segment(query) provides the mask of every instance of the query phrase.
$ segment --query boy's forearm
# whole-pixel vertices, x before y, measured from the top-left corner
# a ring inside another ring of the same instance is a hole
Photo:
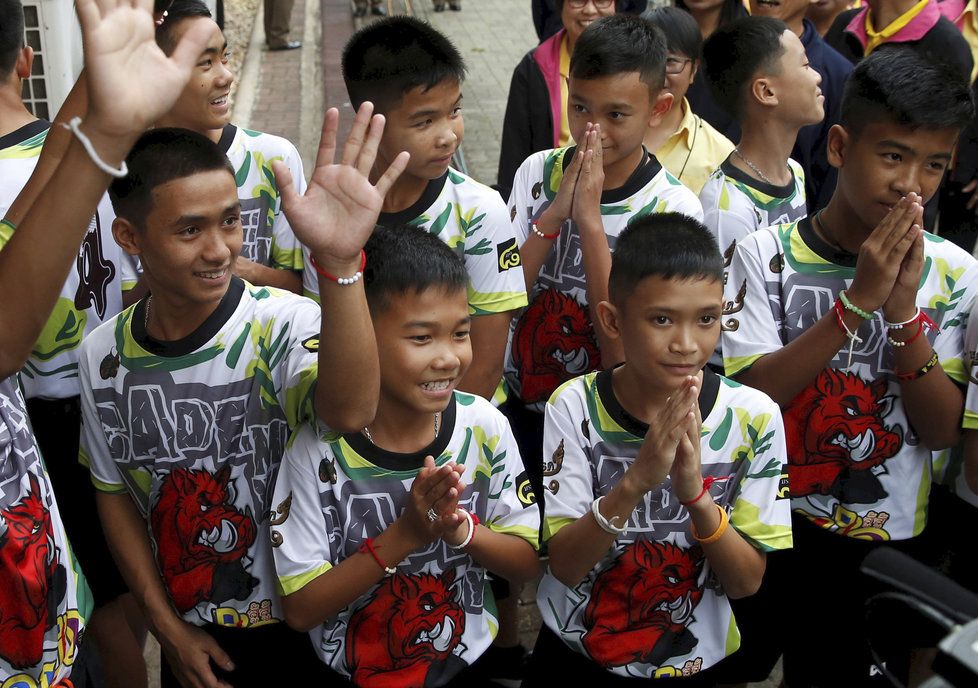
[[[766,566],[766,555],[749,544],[732,526],[728,525],[722,536],[715,543],[701,544],[704,553],[728,597],[735,599],[749,596],[756,593],[761,583]],[[701,499],[687,507],[694,527],[701,537],[707,537],[716,531],[721,521],[716,504],[709,499]]]
[[[765,355],[759,359],[748,369],[734,376],[737,381],[765,392],[784,409],[802,390],[813,382],[819,374],[832,360],[839,351],[848,345],[848,340],[836,321],[835,311],[831,310],[797,338],[779,350]],[[844,319],[851,332],[864,321],[857,315],[846,310]]]
[[[508,337],[510,322],[515,312],[509,311],[504,313],[476,316],[472,318],[470,336],[473,357],[471,365],[458,385],[459,389],[482,397],[488,400],[492,399],[502,375],[506,345]]]
[[[902,402],[911,425],[927,448],[933,451],[939,451],[956,445],[960,438],[960,430],[964,406],[964,393],[947,375],[939,363],[928,372],[915,380],[899,382]],[[896,372],[901,373],[911,373],[919,370],[929,362],[934,352],[926,338],[920,335],[914,342],[902,347],[894,347]]]
[[[239,257],[234,270],[235,274],[256,286],[268,286],[282,289],[302,295],[302,279],[300,274],[292,270],[269,267],[253,261]]]
[[[357,432],[374,420],[379,399],[380,379],[378,352],[362,279],[352,285],[341,285],[319,275],[319,285],[322,315],[318,357],[319,364],[315,398],[317,415],[332,429],[341,432]],[[360,269],[359,258],[355,264],[332,266],[317,259],[318,264],[333,275],[350,276]]]
[[[540,570],[539,560],[536,552],[528,542],[517,536],[497,533],[481,524],[477,527],[472,542],[464,549],[476,562],[492,573],[516,584],[520,584],[536,577]]]
[[[593,228],[579,224],[578,228],[581,236],[583,265],[585,274],[586,293],[589,306],[590,316],[600,351],[602,368],[609,368],[624,360],[624,352],[620,341],[609,338],[599,324],[596,309],[598,304],[609,299],[608,287],[611,267],[611,253],[602,223],[598,222]]]

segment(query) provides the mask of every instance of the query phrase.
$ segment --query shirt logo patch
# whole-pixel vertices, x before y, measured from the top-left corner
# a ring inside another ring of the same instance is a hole
[[[496,245],[498,272],[502,273],[512,268],[520,266],[522,262],[521,258],[515,237]]]
[[[519,500],[524,509],[538,503],[527,472],[525,470],[517,476],[516,482]]]

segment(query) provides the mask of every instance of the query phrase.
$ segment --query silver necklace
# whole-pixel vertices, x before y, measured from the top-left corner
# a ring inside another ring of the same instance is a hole
[[[763,181],[772,185],[777,185],[769,178],[753,163],[740,152],[739,148],[735,148],[733,152],[739,158]],[[790,169],[786,163],[786,168]]]
[[[151,293],[147,298],[145,307],[144,312],[144,330],[148,333],[148,324],[150,316],[150,309],[152,297]]]
[[[439,412],[434,415],[434,433],[436,439],[439,434],[440,428],[441,412]],[[371,443],[371,444],[375,444],[371,434],[368,427],[366,425],[362,430],[362,432],[365,436]]]

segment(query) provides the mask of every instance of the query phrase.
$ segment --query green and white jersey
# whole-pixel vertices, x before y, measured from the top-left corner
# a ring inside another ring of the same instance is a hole
[[[600,353],[590,317],[580,235],[573,221],[571,227],[556,239],[532,289],[528,306],[511,325],[504,378],[509,390],[526,404],[541,412],[547,399],[565,381],[601,367]],[[603,191],[601,198],[601,214],[610,249],[614,250],[617,237],[631,221],[652,213],[677,212],[702,220],[702,209],[695,195],[662,167],[650,153],[621,188]],[[514,232],[520,246],[527,240],[532,225],[555,199],[565,172],[577,149],[573,146],[534,153],[517,170],[509,203]]]
[[[59,685],[70,674],[92,605],[91,594],[69,544],[59,509],[31,427],[16,375],[0,381],[0,685],[30,688]]]
[[[104,194],[79,249],[77,258],[67,277],[53,311],[39,337],[21,375],[25,395],[29,398],[39,397],[54,399],[77,396],[79,392],[77,365],[78,349],[83,339],[99,325],[122,310],[122,274],[129,258],[114,240],[111,229],[114,216],[108,196]],[[0,138],[0,213],[5,214],[27,182],[36,165],[50,125],[47,121],[38,120]],[[15,230],[12,224],[0,221],[0,250],[7,243]]]
[[[304,194],[306,186],[301,157],[293,144],[281,137],[237,127],[230,124],[225,127],[218,145],[226,154],[234,169],[239,198],[244,239],[240,256],[272,268],[299,271],[303,269],[302,248],[294,235],[283,211],[281,199],[272,168],[272,161],[279,160],[288,166],[298,194]]]
[[[787,160],[794,179],[785,186],[777,186],[759,181],[732,165],[729,156],[710,177],[702,189],[699,196],[704,212],[704,223],[717,239],[718,245],[728,264],[735,243],[759,229],[775,225],[793,222],[807,216],[804,169],[792,159]]]
[[[410,225],[420,227],[439,237],[463,259],[468,277],[467,293],[470,315],[477,316],[509,312],[526,305],[526,295],[518,244],[507,215],[505,205],[496,191],[449,167],[445,175],[430,182],[417,202],[405,210],[395,213],[380,213],[378,224],[387,227]],[[304,290],[307,295],[318,299],[318,276],[312,269],[304,272]]]
[[[437,466],[452,460],[465,468],[461,481],[466,487],[458,503],[495,532],[522,538],[538,548],[539,511],[508,422],[488,401],[458,391],[443,413],[441,429],[431,445],[413,454],[392,453],[375,446],[361,434],[340,435],[322,427],[300,427],[288,449],[276,484],[271,536],[280,594],[291,595],[360,550],[368,539],[378,537],[399,517],[408,504],[411,486],[427,455],[436,457]],[[464,551],[451,549],[440,539],[397,564],[397,574],[388,576],[336,616],[309,633],[322,661],[361,687],[415,687],[444,685],[486,651],[498,629],[498,613],[485,570]]]
[[[622,676],[656,678],[683,676],[706,670],[740,647],[740,636],[728,600],[700,546],[693,538],[688,510],[678,502],[669,479],[643,497],[610,550],[577,586],[569,589],[547,569],[539,585],[537,601],[545,624],[573,649],[609,671]],[[731,526],[754,547],[765,552],[789,548],[792,542],[785,462],[785,442],[779,407],[766,395],[705,370],[699,404],[702,417],[701,444],[702,473],[715,479],[707,497],[727,511]],[[579,377],[560,386],[546,406],[544,432],[545,537],[549,538],[565,526],[590,513],[592,502],[612,490],[637,457],[649,427],[626,412],[613,393],[611,369]]]
[[[908,421],[896,375],[893,349],[888,344],[881,310],[860,325],[851,354],[847,343],[824,370],[785,409],[792,507],[818,525],[841,535],[868,540],[908,539],[919,534],[925,526],[932,473],[931,454]],[[808,218],[798,222],[759,230],[736,245],[725,286],[722,344],[726,374],[736,377],[759,359],[789,344],[830,311],[840,291],[849,287],[855,275],[856,255],[838,252],[815,234]],[[961,385],[968,381],[964,361],[964,337],[976,275],[976,260],[953,244],[931,234],[924,234],[925,265],[915,304],[941,327],[926,334],[948,376]]]
[[[146,520],[161,576],[176,609],[188,623],[252,626],[281,620],[268,532],[273,484],[292,427],[312,417],[321,311],[312,301],[281,290],[255,287],[235,277],[219,307],[192,335],[173,343],[151,340],[145,329],[145,299],[91,333],[81,348],[82,406],[81,461],[89,466],[93,482],[100,491],[129,494]]]

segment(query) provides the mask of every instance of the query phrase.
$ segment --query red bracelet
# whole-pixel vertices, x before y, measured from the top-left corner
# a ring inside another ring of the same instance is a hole
[[[396,573],[396,568],[387,566],[381,559],[374,548],[373,539],[368,537],[360,547],[358,550],[359,553],[367,553],[371,555],[375,561],[384,571],[386,575],[392,575]]]
[[[708,476],[703,479],[702,490],[694,499],[687,501],[680,500],[680,504],[687,507],[692,505],[708,493],[709,489],[716,480],[715,476]]]
[[[531,228],[534,234],[541,238],[548,240],[553,240],[557,239],[560,235],[560,229],[558,226],[558,232],[551,234],[547,234],[540,230],[535,222],[531,223]]]
[[[320,267],[314,258],[310,256],[310,261],[318,274],[332,281],[344,286],[348,286],[356,283],[361,279],[366,263],[366,258],[365,251],[361,249],[361,264],[359,269],[352,277],[337,277],[327,272]]]
[[[917,370],[908,373],[896,374],[897,379],[902,382],[910,382],[924,376],[939,364],[939,359],[938,355],[935,351],[926,364]]]

